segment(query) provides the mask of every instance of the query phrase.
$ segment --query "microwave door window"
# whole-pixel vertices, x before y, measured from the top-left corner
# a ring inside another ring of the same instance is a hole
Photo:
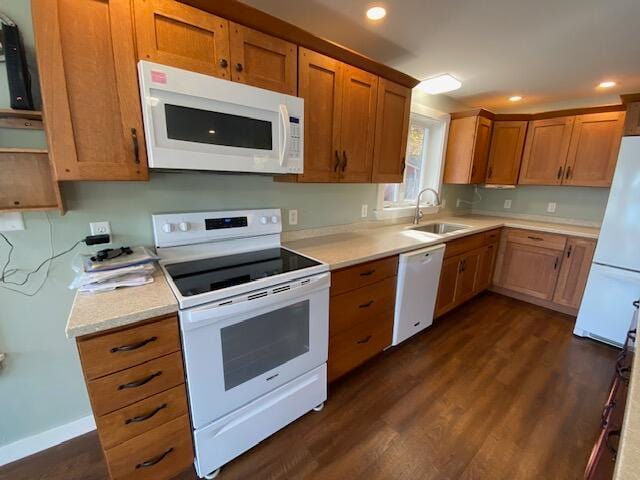
[[[169,104],[164,104],[168,139],[188,142],[269,151],[273,150],[273,126],[272,122],[248,117]]]

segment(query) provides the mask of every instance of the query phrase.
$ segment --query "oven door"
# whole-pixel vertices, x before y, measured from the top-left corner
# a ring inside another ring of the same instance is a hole
[[[323,274],[270,288],[263,297],[261,291],[242,297],[243,301],[220,306],[204,306],[182,311],[180,315],[184,355],[193,426],[200,428],[274,389],[325,363],[327,359],[328,341],[328,318],[330,273]]]

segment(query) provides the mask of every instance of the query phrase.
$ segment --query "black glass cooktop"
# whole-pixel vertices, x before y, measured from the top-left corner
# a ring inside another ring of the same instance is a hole
[[[320,265],[318,262],[282,248],[271,249],[219,257],[166,265],[165,267],[181,294],[185,297],[201,294],[251,282],[259,279]]]

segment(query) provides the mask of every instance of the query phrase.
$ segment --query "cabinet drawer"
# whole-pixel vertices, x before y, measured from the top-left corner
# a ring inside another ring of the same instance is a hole
[[[338,270],[332,273],[332,280],[331,295],[333,296],[368,285],[375,283],[385,278],[397,275],[398,260],[398,256],[394,256]]]
[[[344,294],[333,296],[330,301],[330,335],[333,336],[342,332],[368,319],[373,316],[378,312],[393,310],[395,304],[396,282],[397,277],[393,276],[383,280],[377,283],[360,288]]]
[[[490,244],[499,242],[501,234],[501,229],[498,228],[484,233],[485,238],[485,242],[486,244]]]
[[[78,340],[77,344],[85,377],[90,380],[140,364],[152,359],[180,350],[180,345],[177,316],[173,315],[158,321],[101,335]]]
[[[444,258],[448,258],[457,255],[482,247],[486,242],[485,233],[483,232],[447,242],[444,254]]]
[[[366,322],[360,323],[345,331],[330,338],[329,344],[328,373],[329,381],[336,379],[356,367],[383,350],[391,344],[393,325],[393,309],[372,317]]]
[[[565,236],[529,230],[508,229],[506,233],[507,239],[508,242],[516,243],[555,250],[559,250],[564,251],[567,240]]]
[[[188,413],[186,395],[184,384],[171,389],[153,396],[104,416],[96,417],[96,422],[102,445],[104,449],[109,449],[132,438],[155,428],[169,421]]]
[[[105,456],[112,480],[124,479],[131,480],[164,480],[173,478],[178,474],[189,468],[193,462],[193,450],[191,438],[191,429],[187,414],[184,415],[106,451]]]
[[[93,408],[94,414],[100,416],[131,404],[178,385],[184,383],[184,376],[182,360],[180,351],[155,359],[138,366],[91,381],[87,383],[89,394]]]

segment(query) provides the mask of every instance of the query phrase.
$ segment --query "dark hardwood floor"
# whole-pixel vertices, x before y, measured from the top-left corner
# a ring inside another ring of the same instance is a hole
[[[404,480],[443,479],[580,479],[597,432],[600,412],[604,402],[617,350],[572,336],[574,318],[487,292],[439,320],[434,326],[394,349],[389,350],[330,387],[329,398],[322,413],[311,412],[223,468],[220,478],[225,480],[248,479],[400,479]],[[89,434],[0,469],[0,478],[15,480],[100,480],[108,478],[95,433]],[[196,479],[194,472],[186,472],[179,480]]]

